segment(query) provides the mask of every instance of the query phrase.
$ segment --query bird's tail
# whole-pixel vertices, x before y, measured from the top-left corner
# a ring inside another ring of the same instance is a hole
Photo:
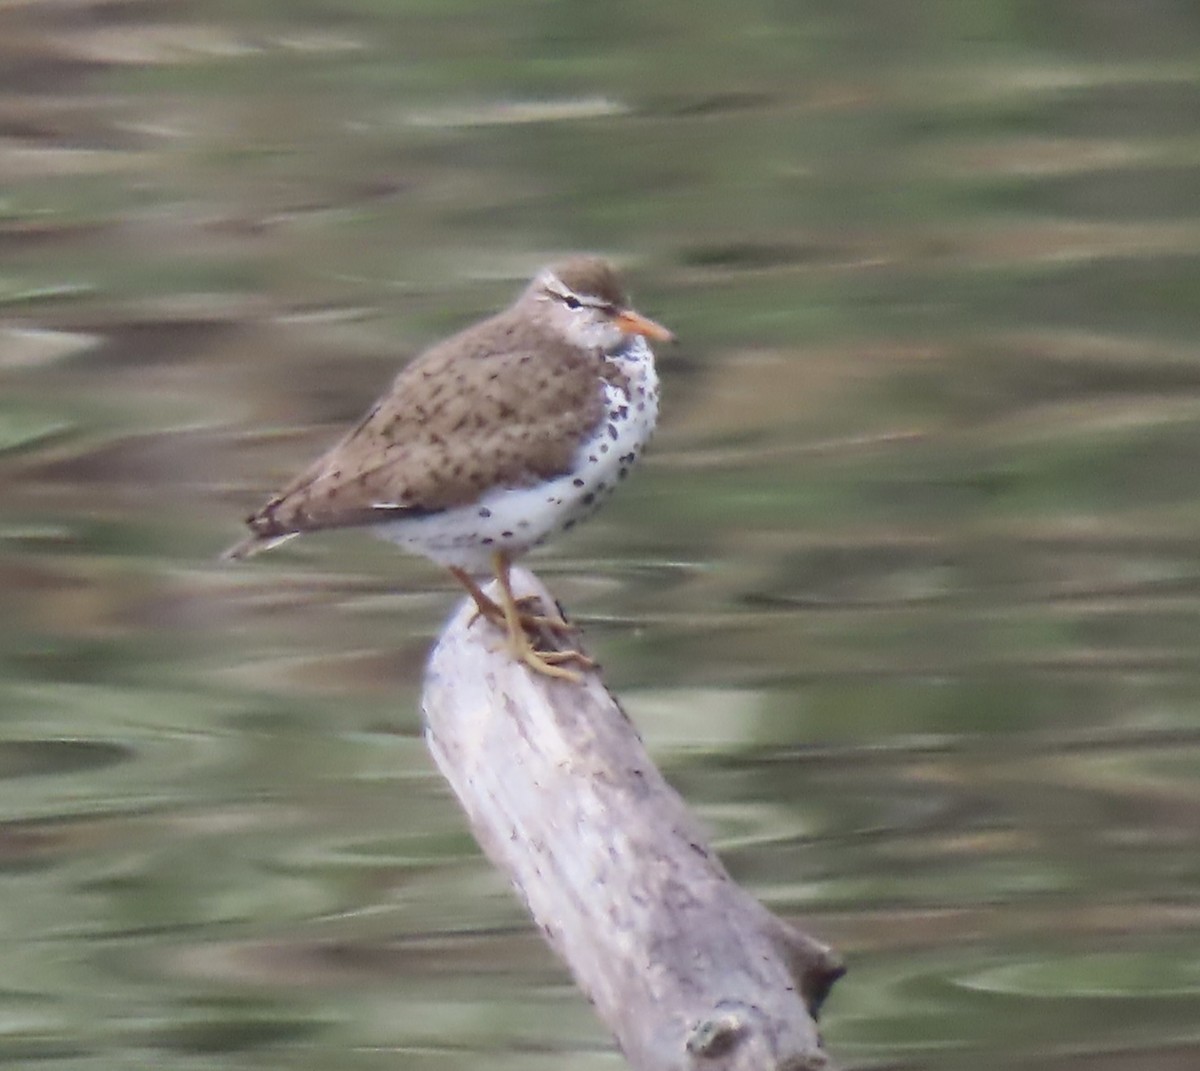
[[[280,545],[299,534],[299,532],[289,532],[281,534],[267,536],[256,534],[252,534],[241,541],[222,552],[218,560],[223,562],[243,560]]]

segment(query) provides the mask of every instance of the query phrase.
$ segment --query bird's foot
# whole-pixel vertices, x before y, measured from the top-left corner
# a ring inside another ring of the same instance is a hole
[[[536,672],[548,677],[566,680],[575,683],[582,683],[582,674],[566,667],[565,663],[573,663],[584,670],[596,667],[595,661],[580,651],[573,649],[546,649],[542,644],[535,644],[535,640],[545,640],[541,634],[532,638],[523,626],[509,632],[509,646],[514,658],[528,666]]]
[[[522,596],[514,601],[515,618],[526,633],[545,641],[549,637],[565,636],[579,633],[579,628],[566,621],[559,613],[545,614],[540,612],[542,604],[538,595]],[[477,601],[467,625],[468,629],[480,618],[500,628],[507,628],[507,620],[503,607],[484,596],[484,601]]]
[[[517,620],[525,632],[543,643],[553,643],[556,638],[579,634],[580,628],[566,620],[556,606],[548,613],[543,612],[543,601],[539,595],[526,595],[513,600]],[[507,619],[503,607],[481,592],[472,594],[475,607],[468,622],[468,629],[481,618],[500,628],[507,628]]]
[[[474,609],[467,624],[468,628],[472,627],[478,620],[483,619],[498,627],[504,628],[507,624],[502,608],[490,600],[485,604],[477,601]]]
[[[498,602],[487,596],[468,574],[458,569],[451,570],[467,590],[476,606],[467,627],[482,618],[506,632],[510,650],[514,658],[542,675],[578,683],[582,681],[582,675],[565,665],[571,663],[583,670],[595,668],[595,661],[577,649],[565,646],[566,638],[578,633],[579,629],[564,618],[556,604],[550,601],[548,613],[546,601],[536,595],[514,597],[508,578],[508,561],[497,556],[496,571],[505,600]]]
[[[518,618],[525,630],[545,631],[557,636],[577,635],[581,629],[565,619],[556,605],[551,604],[550,612],[544,612],[544,602],[539,595],[526,595],[513,599]]]
[[[515,656],[537,671],[547,675],[577,681],[581,679],[577,673],[559,668],[566,663],[572,663],[584,670],[596,667],[595,661],[580,651],[566,644],[567,638],[578,634],[579,629],[565,620],[557,611],[552,615],[529,612],[525,607],[534,606],[540,609],[542,604],[536,595],[514,600],[514,620],[519,630],[520,639],[516,639],[510,630],[510,646]]]

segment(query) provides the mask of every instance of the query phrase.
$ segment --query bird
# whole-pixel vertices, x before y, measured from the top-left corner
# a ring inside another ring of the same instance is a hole
[[[513,594],[509,569],[518,557],[590,516],[630,472],[654,432],[659,412],[659,383],[650,342],[674,342],[674,333],[632,308],[615,267],[603,257],[578,254],[541,269],[509,307],[428,348],[400,370],[391,385],[351,430],[245,520],[251,534],[221,555],[230,561],[247,558],[299,535],[328,529],[365,528],[446,568],[467,591],[479,617],[504,630],[512,656],[537,674],[577,682],[583,679],[570,665],[588,669],[595,664],[577,648],[547,650],[548,634],[559,637],[573,631],[556,608],[537,614]],[[484,592],[477,578],[492,574],[498,582],[498,601]]]

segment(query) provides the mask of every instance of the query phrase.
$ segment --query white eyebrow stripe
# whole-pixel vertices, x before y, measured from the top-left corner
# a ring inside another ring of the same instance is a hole
[[[544,292],[543,297],[555,298],[565,302],[572,299],[577,300],[581,305],[601,311],[619,308],[615,304],[597,296],[573,291],[555,275],[547,274],[542,284]]]
[[[564,301],[575,299],[582,305],[592,308],[603,310],[609,308],[612,304],[603,299],[591,295],[577,293],[564,286],[560,289],[558,287],[546,286],[546,296]]]

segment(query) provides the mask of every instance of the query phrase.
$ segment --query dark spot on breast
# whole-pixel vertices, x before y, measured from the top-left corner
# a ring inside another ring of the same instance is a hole
[[[483,545],[488,546],[493,545],[495,539],[488,537],[486,537],[481,541]]]
[[[624,420],[628,418],[628,405],[621,405],[616,410],[615,415],[618,420]]]
[[[492,516],[492,512],[489,508],[485,507],[481,507],[478,512],[479,517],[484,518],[488,518]]]
[[[611,439],[616,440],[618,436],[618,431],[615,424],[610,422],[607,426],[607,431]]]
[[[627,477],[629,470],[627,467],[623,466],[619,469],[618,478],[623,479]]]
[[[582,497],[582,503],[586,506],[592,505],[595,500],[595,493],[589,493]]]
[[[506,530],[501,533],[503,538],[507,539],[511,539],[514,534],[511,530]]]
[[[600,445],[599,450],[600,454],[607,454],[609,451],[609,444],[605,443]]]
[[[574,527],[577,519],[573,518],[568,520],[563,524],[562,529],[563,531],[567,531]]]

